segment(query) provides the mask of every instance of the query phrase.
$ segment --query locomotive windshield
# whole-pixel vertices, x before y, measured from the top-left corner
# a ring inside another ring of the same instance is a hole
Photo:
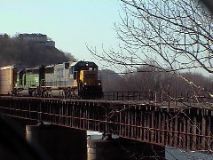
[[[77,73],[81,71],[82,70],[91,70],[95,71],[98,70],[98,66],[93,62],[85,61],[78,61],[80,62],[76,62],[72,64],[71,63],[70,74],[73,74],[74,79],[76,79],[76,77]]]

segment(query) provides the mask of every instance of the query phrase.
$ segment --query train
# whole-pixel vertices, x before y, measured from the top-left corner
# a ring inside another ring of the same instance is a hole
[[[98,66],[94,62],[88,61],[79,61],[75,62],[66,62],[58,64],[46,65],[47,66],[41,65],[36,67],[30,68],[26,68],[22,66],[18,65],[13,65],[0,67],[0,95],[25,96],[25,95],[32,96],[48,97],[61,96],[69,98],[101,98],[103,95],[102,88],[102,84],[98,77]]]

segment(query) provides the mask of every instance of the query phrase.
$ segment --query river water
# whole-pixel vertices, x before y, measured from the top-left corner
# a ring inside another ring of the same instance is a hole
[[[171,160],[213,160],[213,154],[202,153],[198,152],[187,152],[180,149],[173,148],[169,147],[166,147],[165,152],[166,159]]]
[[[192,152],[187,152],[183,150],[175,148],[170,147],[166,147],[165,150],[165,156],[166,160],[213,160],[213,154],[202,153],[198,152],[190,151]],[[97,132],[90,132],[88,131],[87,135],[93,140],[97,140],[102,138],[102,134]],[[90,160],[89,158],[88,160]]]

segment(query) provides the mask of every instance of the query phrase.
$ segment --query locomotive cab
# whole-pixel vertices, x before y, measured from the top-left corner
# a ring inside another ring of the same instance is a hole
[[[102,89],[101,82],[102,81],[98,80],[98,67],[94,62],[82,61],[78,61],[80,62],[75,62],[75,64],[72,64],[71,68],[71,72],[73,75],[73,81],[72,86],[77,88],[78,92],[78,96],[85,98],[98,98],[102,97]]]

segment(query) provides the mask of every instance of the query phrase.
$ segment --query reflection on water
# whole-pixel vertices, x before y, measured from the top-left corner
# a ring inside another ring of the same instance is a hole
[[[166,155],[166,159],[171,160],[213,160],[213,154],[202,153],[198,152],[186,152],[180,149],[170,148],[172,147],[166,147],[165,153]]]
[[[180,149],[170,148],[172,147],[166,147],[165,152],[165,158],[168,160],[213,160],[213,154],[202,153],[198,152],[187,152]],[[88,131],[87,134],[89,139],[92,140],[101,140],[102,138],[102,133],[96,132],[92,132]],[[89,158],[88,160],[90,160]]]

